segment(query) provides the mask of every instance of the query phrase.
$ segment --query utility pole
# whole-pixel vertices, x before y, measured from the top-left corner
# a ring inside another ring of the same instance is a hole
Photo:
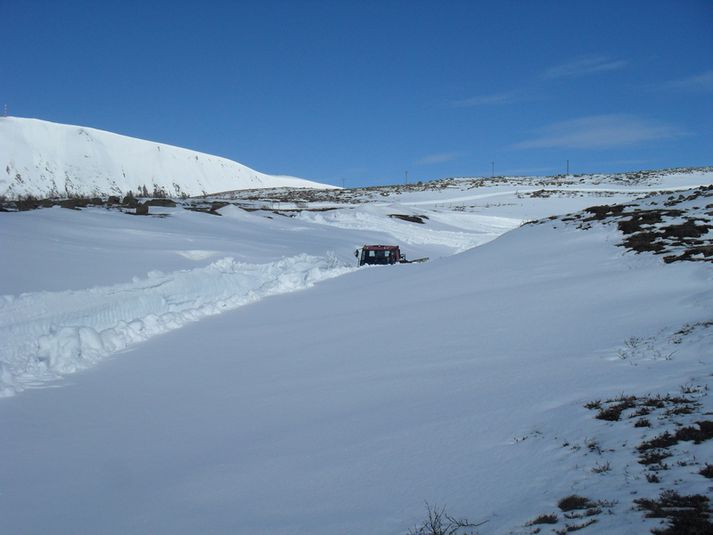
[[[341,179],[342,183],[342,187],[344,190],[345,186],[345,179],[343,178]]]
[[[494,177],[494,172],[495,162],[493,161],[491,161],[491,178]]]
[[[408,172],[406,169],[405,174],[405,183],[407,186],[408,182]]]
[[[566,175],[569,175],[569,160],[567,160],[566,163]]]
[[[6,104],[4,104],[4,117],[8,117],[8,105]]]

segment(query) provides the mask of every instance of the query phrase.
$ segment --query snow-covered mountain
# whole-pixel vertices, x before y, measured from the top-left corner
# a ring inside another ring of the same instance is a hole
[[[328,185],[293,177],[267,175],[228,159],[160,143],[138,139],[86,127],[59,124],[35,119],[11,117],[1,117],[0,125],[0,195],[13,199],[23,196],[50,197],[121,194],[146,190],[151,193],[157,190],[171,196],[189,196],[243,189],[282,187],[307,188],[334,188]]]

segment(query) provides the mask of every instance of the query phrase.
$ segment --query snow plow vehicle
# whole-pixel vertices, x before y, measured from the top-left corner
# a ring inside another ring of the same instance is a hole
[[[400,247],[395,245],[365,245],[355,251],[355,256],[357,257],[359,266],[368,265],[386,265],[400,263],[419,263],[427,261],[428,257],[411,260],[407,260],[405,256],[401,254]]]

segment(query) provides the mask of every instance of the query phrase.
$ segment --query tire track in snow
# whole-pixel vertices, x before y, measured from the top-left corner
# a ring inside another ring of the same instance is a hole
[[[32,386],[36,386],[91,366],[107,356],[151,337],[180,327],[188,323],[258,301],[266,297],[305,289],[320,281],[346,274],[357,268],[342,266],[334,256],[318,257],[303,254],[267,264],[247,264],[224,258],[202,268],[165,273],[152,271],[144,278],[134,278],[132,282],[75,291],[39,292],[0,296],[0,357],[0,397],[8,396]]]

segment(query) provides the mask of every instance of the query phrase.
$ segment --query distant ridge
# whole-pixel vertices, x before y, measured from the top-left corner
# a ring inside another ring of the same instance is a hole
[[[54,123],[36,119],[9,117],[0,117],[0,195],[12,200],[23,196],[47,197],[121,195],[131,191],[141,193],[145,188],[148,193],[160,192],[169,196],[194,196],[233,190],[280,187],[333,189],[333,186],[293,177],[268,175],[228,159],[165,144],[134,138],[92,128]]]

